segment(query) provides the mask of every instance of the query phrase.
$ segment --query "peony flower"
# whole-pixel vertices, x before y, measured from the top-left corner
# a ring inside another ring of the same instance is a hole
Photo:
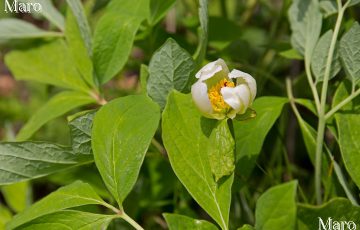
[[[192,85],[191,90],[193,101],[204,116],[210,118],[221,120],[227,117],[233,119],[238,114],[244,114],[251,105],[256,95],[256,81],[252,76],[244,72],[235,69],[230,72],[226,64],[222,59],[219,59],[206,65],[196,74],[197,82]]]

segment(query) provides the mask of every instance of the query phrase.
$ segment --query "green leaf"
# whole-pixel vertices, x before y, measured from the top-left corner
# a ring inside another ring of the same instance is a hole
[[[338,132],[338,136],[339,144],[343,160],[346,168],[351,177],[354,181],[359,188],[360,186],[360,170],[359,166],[360,162],[360,144],[358,140],[360,140],[360,132],[359,134],[360,120],[359,114],[360,110],[360,98],[358,97],[351,102],[344,106],[341,111],[336,113],[335,116]],[[350,95],[351,87],[342,83],[338,88],[335,94],[333,101],[333,107],[337,105],[341,101]]]
[[[168,225],[169,229],[170,230],[181,230],[185,229],[200,230],[217,230],[218,228],[210,222],[203,220],[192,219],[192,218],[186,216],[175,214],[171,214],[165,213],[163,215]]]
[[[5,185],[1,187],[1,190],[5,200],[8,206],[9,207],[17,213],[23,211],[31,202],[31,188],[30,184],[26,181],[22,182],[21,182],[9,185]]]
[[[61,230],[65,229],[74,230],[85,230],[106,229],[109,224],[111,220],[117,217],[116,215],[105,215],[86,212],[77,211],[73,210],[65,210],[61,211],[42,216],[21,226],[16,229],[19,230],[50,230],[48,229],[55,230]]]
[[[39,28],[25,21],[13,18],[6,18],[0,20],[0,40],[21,39],[45,38],[48,37],[57,37],[62,36],[62,34],[58,32],[46,31]]]
[[[261,97],[256,99],[253,105],[253,109],[256,111],[257,115],[254,119],[247,121],[233,121],[234,126],[235,140],[235,144],[236,148],[235,152],[236,166],[236,170],[240,175],[244,177],[248,177],[253,169],[254,168],[257,157],[261,150],[264,141],[267,134],[270,130],[273,125],[280,115],[283,107],[286,102],[287,104],[287,99],[279,97]]]
[[[96,74],[100,83],[105,83],[115,76],[124,66],[129,56],[136,33],[142,21],[147,17],[148,13],[147,7],[149,4],[148,0],[140,0],[136,1],[130,0],[119,0],[115,1],[111,1],[107,7],[105,13],[97,24],[94,37],[94,47],[93,60]]]
[[[286,183],[271,188],[261,195],[257,201],[256,208],[256,221],[255,228],[258,230],[274,229],[291,230],[296,229],[296,209],[297,209],[295,200],[296,196],[297,185],[297,181],[294,181]]]
[[[169,9],[173,6],[176,1],[177,0],[161,0],[163,1],[155,0],[150,0],[150,13],[148,19],[150,25],[154,25],[158,23],[166,14]]]
[[[344,34],[340,41],[340,56],[342,60],[345,70],[349,78],[352,80],[353,84],[355,84],[359,81],[360,77],[360,38],[359,40],[360,32],[360,25],[356,22],[355,21],[353,25],[348,32]]]
[[[192,72],[194,67],[194,63],[191,56],[174,41],[173,39],[169,38],[162,47],[161,47],[156,51],[151,59],[149,66],[149,78],[147,84],[147,91],[149,95],[153,100],[159,104],[162,109],[165,107],[167,97],[170,92],[174,89],[181,91],[186,87],[189,77]]]
[[[88,104],[95,103],[96,101],[88,95],[80,92],[72,91],[64,91],[59,93],[52,98],[37,111],[34,114],[26,124],[17,135],[17,140],[21,141],[29,139],[33,134],[45,124],[49,121],[66,113],[78,107]]]
[[[246,224],[244,225],[240,228],[237,229],[239,230],[255,230],[255,228],[253,226]]]
[[[210,144],[207,151],[208,151],[209,159],[212,172],[215,177],[215,181],[218,182],[221,177],[232,175],[235,168],[235,160],[234,153],[235,143],[227,123],[227,120],[223,120],[218,123],[216,127],[212,131],[210,137]]]
[[[338,11],[338,7],[336,1],[332,0],[321,0],[319,4],[321,9],[322,10],[325,17],[328,17],[332,15],[337,13]],[[359,3],[360,1],[360,0],[350,0],[350,3],[346,6],[349,7],[350,7]]]
[[[352,221],[358,225],[360,222],[360,207],[353,206],[349,200],[342,198],[336,198],[320,206],[315,206],[304,204],[298,204],[298,213],[297,215],[298,219],[298,223],[299,229],[304,230],[321,229],[319,219],[320,217],[322,221],[326,226],[329,217],[332,219],[333,224],[332,228],[328,225],[328,229],[339,229],[341,228],[336,228],[335,221]]]
[[[41,4],[42,9],[39,13],[45,17],[47,19],[53,24],[58,27],[61,31],[64,31],[65,27],[65,21],[63,15],[56,9],[52,3],[52,1],[46,0],[19,0],[22,2],[37,3]],[[31,13],[38,14],[38,12],[34,12],[34,11]]]
[[[31,80],[66,88],[87,92],[89,91],[89,88],[83,80],[72,60],[73,59],[65,42],[61,39],[56,39],[56,40],[25,50],[17,50],[11,52],[5,56],[5,61],[17,80]]]
[[[89,26],[83,9],[80,0],[67,1],[69,5],[67,10],[66,25],[65,35],[70,52],[76,64],[79,71],[82,75],[83,79],[91,86],[94,87],[93,68],[91,57],[92,53],[91,40],[91,34]]]
[[[322,16],[320,12],[318,0],[294,0],[291,5],[289,9],[288,14],[290,24],[292,32],[291,37],[291,43],[294,49],[295,49],[307,59],[310,60],[317,41],[320,35],[322,23]]]
[[[10,211],[11,210],[9,210],[4,206],[0,203],[0,229],[5,229],[5,227],[6,223],[10,221],[12,217],[12,215]]]
[[[4,142],[0,144],[0,184],[8,184],[45,176],[55,172],[92,161],[92,157],[83,155],[74,154],[70,148],[65,147],[49,143],[41,142]]]
[[[34,204],[22,212],[17,215],[8,223],[7,228],[12,229],[16,228],[22,225],[39,217],[59,211],[75,207],[91,204],[96,204],[101,205],[108,206],[95,192],[89,184],[78,181],[66,186],[62,187]]]
[[[94,154],[95,162],[103,179],[105,184],[120,206],[133,187],[136,181],[146,152],[158,126],[160,115],[159,107],[145,95],[139,95],[137,96],[129,96],[116,99],[103,106],[95,115],[92,132],[92,146]]]
[[[163,113],[163,118],[162,123],[163,131],[162,135],[164,144],[168,153],[169,159],[174,172],[190,194],[205,211],[220,225],[222,229],[227,229],[231,197],[231,188],[233,181],[233,175],[222,179],[220,183],[216,183],[213,177],[207,152],[207,148],[211,145],[209,136],[213,127],[217,121],[203,118],[193,103],[191,96],[183,94],[173,91],[169,96],[167,104]]]
[[[329,30],[323,35],[321,37],[317,43],[317,44],[313,53],[311,61],[311,67],[313,72],[315,76],[316,82],[320,82],[323,81],[325,72],[327,59],[330,47],[333,34],[333,30]],[[341,68],[340,62],[339,59],[339,54],[337,48],[334,51],[333,59],[331,65],[329,79],[331,79],[337,75]]]
[[[293,49],[288,49],[290,50],[283,51],[278,54],[281,56],[289,59],[302,60],[303,60],[303,58],[299,52],[297,50]]]
[[[87,111],[84,115],[83,112],[76,117],[71,119],[68,124],[70,129],[72,144],[72,148],[74,152],[75,153],[88,154],[92,154],[91,141],[91,130],[95,113],[95,111],[91,111],[89,112]]]

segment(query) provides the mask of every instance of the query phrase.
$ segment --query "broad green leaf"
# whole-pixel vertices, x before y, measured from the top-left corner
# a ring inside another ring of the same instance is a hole
[[[65,27],[65,21],[63,16],[54,6],[50,0],[19,0],[22,2],[36,3],[40,3],[42,8],[42,9],[39,13],[34,11],[31,13],[36,14],[41,14],[53,24],[58,27],[61,31],[64,31]]]
[[[235,147],[236,170],[242,177],[248,177],[253,169],[258,155],[261,151],[264,140],[273,125],[280,115],[283,107],[287,100],[286,98],[276,97],[261,97],[256,99],[253,105],[253,109],[256,111],[257,115],[254,120],[246,121],[233,121],[234,126],[235,140]]]
[[[298,204],[297,214],[299,230],[327,229],[341,229],[336,227],[335,221],[352,221],[359,226],[360,222],[360,207],[353,206],[349,200],[342,198],[336,198],[320,206],[315,206],[304,204]],[[327,227],[323,225],[321,227],[320,224],[328,224],[329,218],[331,218],[332,225]],[[322,223],[320,223],[319,217],[320,219],[321,217]],[[350,227],[346,229],[351,229]]]
[[[198,9],[199,14],[200,26],[198,30],[199,38],[198,45],[196,51],[193,56],[196,64],[197,69],[198,67],[199,69],[205,57],[206,52],[208,43],[208,0],[199,0],[199,11]],[[194,78],[190,80],[190,84],[194,82],[196,78]]]
[[[338,9],[337,2],[333,0],[321,0],[319,4],[321,9],[322,10],[325,17],[327,17],[337,13],[338,11]],[[347,7],[350,7],[355,5],[359,3],[360,3],[360,0],[350,0],[350,2]]]
[[[174,41],[173,39],[169,38],[162,47],[161,47],[156,51],[151,59],[149,66],[149,78],[147,84],[147,92],[152,99],[159,104],[162,109],[165,107],[167,97],[169,93],[174,89],[178,91],[182,91],[186,86],[188,82],[190,74],[193,72],[194,64],[191,56]]]
[[[80,92],[72,91],[64,91],[59,93],[52,98],[37,111],[34,114],[26,124],[17,135],[17,140],[21,141],[29,139],[33,134],[45,124],[49,121],[64,114],[71,110],[84,105],[89,104],[97,102],[88,95]]]
[[[317,41],[320,35],[322,23],[322,14],[321,16],[318,0],[293,0],[292,4],[289,9],[288,14],[290,24],[292,32],[291,37],[291,43],[294,48],[307,59],[310,60]]]
[[[69,6],[67,10],[66,25],[65,35],[70,52],[75,62],[77,67],[83,78],[90,86],[94,87],[93,68],[91,57],[92,52],[91,43],[91,34],[89,26],[81,4],[79,0],[68,1]]]
[[[0,22],[0,40],[21,39],[43,38],[50,37],[58,37],[63,36],[62,33],[50,31],[46,31],[39,28],[25,21],[13,18],[7,18],[5,19],[1,19]]]
[[[310,99],[300,98],[295,98],[295,101],[296,103],[301,105],[305,107],[315,115],[317,115],[317,109],[314,101]]]
[[[222,121],[220,121],[212,131],[210,135],[210,144],[207,151],[208,151],[209,159],[212,172],[215,178],[215,181],[218,182],[222,177],[232,175],[234,171],[235,167],[235,160],[234,153],[235,143],[227,123],[227,119]]]
[[[21,226],[15,229],[20,230],[62,230],[66,229],[71,230],[85,230],[106,229],[112,219],[117,218],[117,215],[105,215],[86,212],[77,211],[73,210],[64,210],[43,216],[42,216]]]
[[[88,154],[92,154],[91,143],[91,131],[94,115],[95,117],[95,111],[90,111],[71,119],[68,124],[70,129],[72,144],[72,148],[75,153]]]
[[[161,0],[163,1],[155,0],[150,0],[150,13],[148,19],[150,25],[154,25],[158,23],[166,14],[167,12],[173,5],[176,1],[177,0]]]
[[[160,115],[159,107],[145,95],[139,95],[137,96],[129,96],[116,99],[103,106],[95,115],[92,132],[92,146],[95,162],[103,179],[105,184],[120,206],[133,187],[136,181],[146,152],[158,126]]]
[[[165,213],[163,215],[168,225],[169,229],[170,230],[181,230],[185,229],[200,230],[215,230],[219,229],[216,226],[209,222],[204,220],[199,220],[191,218],[186,216],[175,214],[169,214]]]
[[[360,170],[359,166],[360,162],[360,142],[357,140],[360,140],[360,118],[359,114],[360,110],[360,98],[358,97],[352,101],[342,108],[342,110],[336,113],[335,116],[338,132],[338,136],[339,144],[343,160],[346,168],[351,177],[359,188],[360,186]],[[335,94],[333,102],[333,106],[335,106],[349,95],[351,91],[351,87],[347,87],[343,82],[338,88]]]
[[[66,88],[68,88],[88,92],[89,88],[83,80],[72,60],[73,59],[69,50],[64,40],[60,39],[57,39],[50,42],[24,50],[18,50],[8,53],[5,57],[5,61],[17,80],[31,80]]]
[[[92,157],[83,155],[74,154],[70,148],[43,142],[4,142],[0,144],[0,184],[8,184],[45,176],[55,172],[92,161]]]
[[[12,217],[11,211],[9,210],[4,206],[0,203],[0,229],[5,229],[5,227],[6,223],[10,221]]]
[[[303,60],[303,57],[301,55],[297,50],[293,49],[288,49],[290,50],[283,51],[278,54],[286,58],[291,59],[299,60]]]
[[[271,188],[261,195],[257,201],[256,208],[256,222],[255,227],[257,230],[278,229],[287,230],[287,229],[291,230],[296,229],[296,200],[295,202],[297,188],[297,184],[296,180],[291,182],[285,183]]]
[[[60,188],[34,204],[22,212],[18,214],[8,223],[7,228],[12,229],[16,228],[22,225],[39,217],[56,212],[70,208],[86,205],[93,204],[108,206],[95,192],[89,184],[77,181],[71,184]]]
[[[96,74],[100,83],[105,83],[115,76],[124,66],[130,53],[136,33],[141,23],[148,15],[148,10],[149,0],[139,0],[135,1],[131,0],[116,0],[109,3],[104,14],[97,24],[94,37],[94,47],[93,60]]]
[[[22,182],[21,182],[8,185],[3,185],[1,188],[2,193],[7,204],[11,209],[17,213],[22,211],[28,206],[31,204],[31,188],[30,184],[26,181]]]
[[[329,30],[323,35],[322,35],[317,44],[313,53],[311,61],[311,67],[313,72],[315,76],[316,82],[320,82],[323,81],[326,67],[326,65],[328,54],[330,47],[333,34],[333,30]],[[333,59],[331,65],[329,79],[331,79],[337,75],[341,68],[340,62],[339,59],[339,54],[337,48],[334,51]]]
[[[355,84],[359,81],[360,77],[360,67],[359,69],[360,63],[360,25],[356,22],[355,21],[353,25],[351,28],[348,32],[344,34],[340,41],[340,56],[342,60],[345,70],[349,78],[352,80],[353,84]]]
[[[220,225],[222,229],[227,229],[231,197],[231,188],[234,176],[232,175],[221,180],[221,183],[216,183],[212,174],[209,158],[207,152],[207,148],[211,145],[209,137],[212,129],[217,121],[203,118],[193,103],[191,95],[187,94],[183,94],[173,91],[169,96],[167,104],[163,113],[162,125],[163,129],[162,135],[164,144],[167,151],[171,165],[175,173],[190,194],[205,211]]]

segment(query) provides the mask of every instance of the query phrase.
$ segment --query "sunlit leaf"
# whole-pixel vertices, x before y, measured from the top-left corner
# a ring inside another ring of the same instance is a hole
[[[168,213],[164,214],[163,215],[168,225],[169,229],[170,230],[181,230],[185,229],[200,230],[217,230],[218,228],[210,222],[203,220],[192,219],[192,218],[186,216],[175,214],[166,214]]]

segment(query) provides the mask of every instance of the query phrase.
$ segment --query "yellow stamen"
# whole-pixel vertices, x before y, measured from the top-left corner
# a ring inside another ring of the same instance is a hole
[[[230,107],[224,100],[220,92],[221,88],[226,87],[235,87],[235,84],[231,81],[228,80],[224,78],[214,86],[209,89],[208,92],[208,96],[211,103],[212,107],[215,112],[227,112],[230,108]]]

